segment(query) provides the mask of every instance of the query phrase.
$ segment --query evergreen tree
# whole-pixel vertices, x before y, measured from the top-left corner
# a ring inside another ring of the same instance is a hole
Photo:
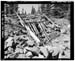
[[[41,11],[38,9],[39,10],[37,11],[40,15]]]
[[[41,14],[41,7],[39,5],[37,13]]]
[[[13,11],[16,11],[17,13],[18,9],[18,4],[9,4],[10,13],[12,14],[16,13]]]
[[[45,5],[47,4],[41,4],[41,12],[44,13],[46,12],[46,8]]]
[[[27,14],[25,10],[25,16]]]
[[[41,4],[41,9],[42,13],[43,13],[50,17],[51,16],[58,18],[62,18],[66,16],[64,15],[68,13],[66,12],[68,12],[70,7],[68,6],[71,4]]]
[[[22,14],[24,14],[24,9],[22,9]]]
[[[31,14],[35,14],[36,12],[35,8],[32,6]]]
[[[18,14],[20,14],[20,11],[18,9]]]

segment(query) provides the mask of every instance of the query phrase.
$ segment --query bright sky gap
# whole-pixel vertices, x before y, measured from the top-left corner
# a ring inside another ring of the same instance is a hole
[[[32,5],[36,10],[37,11],[40,4],[20,4],[18,5],[19,9],[17,9],[21,12],[19,13],[22,13],[22,9],[24,9],[24,13],[26,10],[27,15],[29,13],[31,13]]]

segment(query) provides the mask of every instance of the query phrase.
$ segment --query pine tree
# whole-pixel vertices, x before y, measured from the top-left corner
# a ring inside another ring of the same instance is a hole
[[[42,13],[46,14],[48,17],[52,16],[57,18],[61,18],[65,17],[65,13],[66,15],[69,10],[70,9],[68,9],[70,4],[41,4],[41,9]]]
[[[25,10],[25,16],[27,14]]]
[[[24,9],[22,9],[22,14],[24,14]]]
[[[32,6],[31,14],[35,14],[36,12],[35,8]]]
[[[47,11],[44,9],[46,9],[45,5],[47,4],[41,4],[41,12],[44,13]]]
[[[20,11],[18,9],[18,14],[20,14]]]
[[[41,9],[39,5],[37,13],[40,14],[41,14]]]

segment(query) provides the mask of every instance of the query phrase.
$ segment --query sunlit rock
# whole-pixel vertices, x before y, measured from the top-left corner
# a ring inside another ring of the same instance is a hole
[[[37,56],[33,56],[35,57],[31,57],[34,58],[40,58]]]
[[[53,47],[53,51],[52,56],[56,56],[59,52],[60,51],[58,47]]]
[[[26,47],[27,50],[34,52],[38,54],[39,52],[39,48],[34,46],[35,47]]]
[[[31,52],[27,52],[26,55],[27,57],[32,56],[32,53]]]
[[[48,56],[48,52],[47,48],[43,47],[40,47],[40,50],[44,55],[46,58]]]
[[[53,48],[54,47],[50,46],[45,46],[50,53],[54,52],[53,51],[52,47]]]
[[[25,58],[25,54],[18,54],[18,57],[16,58]]]
[[[39,54],[38,58],[44,58],[44,56],[40,54]]]
[[[5,48],[11,46],[12,46],[13,41],[13,37],[9,37],[5,42]]]
[[[15,53],[23,53],[23,49],[19,48],[16,48],[15,51]]]

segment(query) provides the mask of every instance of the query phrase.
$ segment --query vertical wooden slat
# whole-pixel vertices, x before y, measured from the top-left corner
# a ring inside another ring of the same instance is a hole
[[[32,32],[34,32],[34,30],[31,23],[28,23],[29,26]]]
[[[38,31],[35,25],[35,23],[32,24],[35,34],[38,34]]]

